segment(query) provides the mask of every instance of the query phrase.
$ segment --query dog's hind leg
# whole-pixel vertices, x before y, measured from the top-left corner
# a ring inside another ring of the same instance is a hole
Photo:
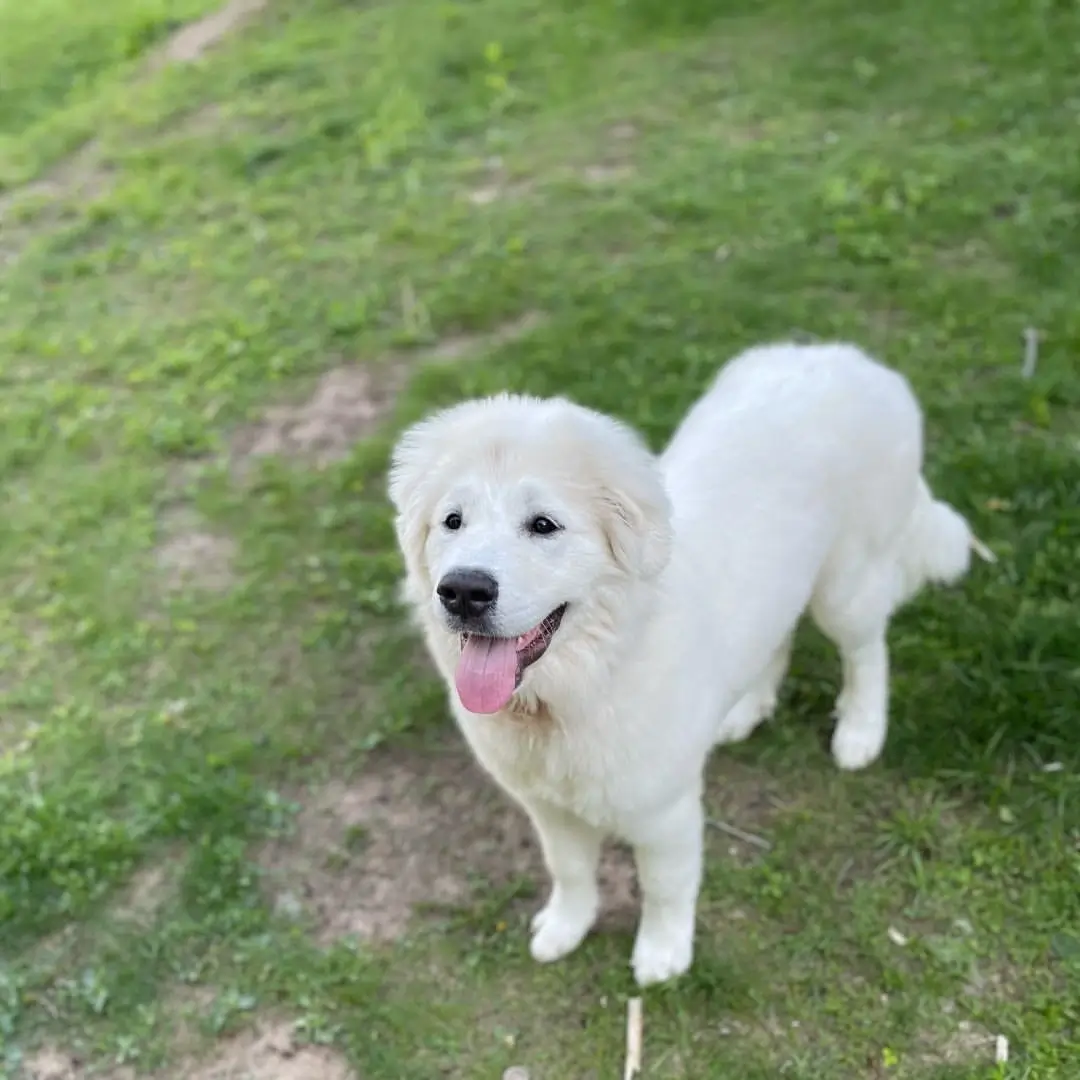
[[[832,575],[827,573],[816,589],[810,608],[815,622],[837,647],[841,656],[843,675],[842,687],[835,706],[836,723],[831,746],[833,757],[839,767],[848,771],[866,767],[879,757],[885,744],[888,724],[889,666],[886,636],[890,616],[900,597],[899,568],[892,554],[873,559],[846,559],[841,562],[843,573]]]
[[[776,707],[780,688],[788,668],[792,649],[792,635],[788,635],[772,656],[766,668],[750,688],[736,703],[723,719],[718,730],[716,741],[717,745],[745,740],[762,723],[771,717]]]
[[[912,510],[886,549],[868,552],[866,541],[857,539],[835,551],[812,596],[811,612],[818,625],[839,648],[843,666],[843,686],[836,703],[837,726],[832,740],[832,753],[839,767],[851,770],[866,767],[880,755],[886,739],[888,722],[889,666],[886,639],[887,626],[894,612],[918,593],[927,582],[954,583],[968,571],[972,550],[984,557],[993,557],[974,537],[966,520],[951,506],[934,498],[924,479],[919,476]]]
[[[887,646],[882,626],[881,632],[858,644],[849,641],[839,645],[843,668],[843,686],[836,703],[837,726],[834,731],[831,748],[834,759],[842,769],[855,770],[866,767],[880,756],[886,740],[888,723],[888,696],[889,673]]]

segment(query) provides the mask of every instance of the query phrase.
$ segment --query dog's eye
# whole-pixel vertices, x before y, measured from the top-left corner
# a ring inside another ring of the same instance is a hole
[[[463,522],[461,514],[455,511],[448,514],[445,518],[443,522],[444,527],[450,531],[458,531],[462,526]]]
[[[531,534],[540,536],[549,535],[560,530],[561,527],[552,519],[545,515],[537,515],[528,522],[528,530]]]

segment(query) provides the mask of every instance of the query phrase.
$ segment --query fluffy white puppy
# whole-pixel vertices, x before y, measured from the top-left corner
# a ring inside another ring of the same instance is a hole
[[[842,768],[859,769],[879,756],[886,736],[888,687],[887,626],[891,614],[927,581],[953,582],[966,572],[975,540],[963,516],[932,496],[922,476],[922,412],[906,380],[850,345],[781,344],[750,349],[727,364],[658,458],[623,423],[565,400],[505,395],[458,404],[406,430],[394,451],[389,484],[406,571],[405,596],[419,618],[428,648],[448,686],[455,717],[479,762],[526,811],[537,830],[554,888],[533,923],[532,956],[550,962],[574,950],[592,926],[598,909],[597,864],[602,838],[613,833],[633,845],[644,902],[631,964],[640,985],[668,980],[691,964],[703,844],[702,769],[714,744],[745,738],[773,710],[797,622],[806,609],[840,651],[844,670],[831,753]]]

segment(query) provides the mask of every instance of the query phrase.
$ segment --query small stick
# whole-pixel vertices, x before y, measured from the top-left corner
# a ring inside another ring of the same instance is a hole
[[[628,999],[627,1010],[626,1056],[623,1080],[632,1080],[640,1074],[642,1066],[643,1016],[642,999],[638,997]]]
[[[1009,1058],[1009,1043],[1006,1036],[999,1034],[995,1040],[995,1064],[1004,1064],[1008,1062]]]
[[[1024,379],[1029,379],[1034,376],[1038,358],[1039,334],[1037,329],[1028,326],[1023,332],[1024,356],[1021,374]]]
[[[736,839],[766,851],[771,850],[771,843],[764,838],[717,819],[708,819],[708,825]]]
[[[972,534],[970,541],[970,546],[977,556],[987,563],[996,563],[997,558],[993,551],[984,543]]]

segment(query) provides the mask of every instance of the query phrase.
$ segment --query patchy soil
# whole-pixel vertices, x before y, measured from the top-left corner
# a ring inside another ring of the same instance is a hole
[[[22,1066],[27,1080],[75,1080],[79,1075],[80,1062],[75,1058],[53,1047],[43,1047],[25,1060]]]
[[[636,171],[630,159],[639,131],[633,123],[623,122],[612,125],[606,133],[608,144],[600,159],[583,164],[565,165],[542,176],[524,174],[510,170],[501,156],[493,156],[470,168],[467,183],[460,196],[479,209],[498,202],[524,198],[551,181],[575,180],[590,187],[605,187],[614,186],[631,178]]]
[[[225,103],[215,102],[202,106],[174,119],[167,129],[161,132],[160,145],[189,142],[199,142],[216,145],[250,135],[254,129],[249,119],[239,114]]]
[[[421,362],[436,363],[452,363],[483,353],[525,337],[543,325],[546,320],[542,312],[530,311],[497,327],[488,333],[451,335],[444,338],[436,345],[419,353],[418,358]]]
[[[110,910],[112,917],[121,921],[143,926],[152,924],[159,912],[173,894],[184,865],[180,857],[172,856],[151,863],[138,869],[126,887],[112,905]]]
[[[240,430],[232,442],[233,466],[241,473],[253,459],[279,456],[303,459],[321,467],[346,458],[358,441],[371,433],[390,410],[413,365],[458,363],[524,337],[544,324],[545,316],[532,310],[485,333],[448,335],[430,347],[397,353],[374,366],[350,365],[330,369],[319,379],[308,399],[297,404],[280,404],[269,408],[258,422]]]
[[[242,1033],[219,1044],[212,1059],[201,1064],[190,1064],[173,1072],[169,1080],[355,1080],[355,1074],[338,1053],[326,1047],[298,1044],[294,1037],[292,1025],[287,1023],[262,1023],[253,1030]]]
[[[995,1036],[977,1024],[967,1020],[960,1020],[954,1031],[944,1037],[927,1038],[925,1047],[913,1056],[913,1062],[924,1068],[936,1066],[969,1066],[993,1064],[995,1060],[996,1040]]]
[[[51,667],[56,670],[53,636],[45,623],[32,616],[8,610],[0,618],[0,700],[17,689],[22,682],[53,659]],[[3,708],[0,712],[0,752],[20,754],[30,750],[41,727],[41,717]],[[8,585],[9,590],[22,588],[21,584]]]
[[[23,1062],[22,1080],[83,1080],[91,1076],[98,1080],[140,1080],[136,1073],[125,1067],[114,1070],[103,1071],[98,1068],[90,1069],[89,1063],[52,1045],[40,1048]]]
[[[996,284],[1007,284],[1015,280],[1015,267],[995,253],[992,245],[978,238],[971,238],[961,245],[949,248],[936,248],[931,257],[936,265],[950,272],[969,275]]]
[[[264,1022],[254,1028],[217,1043],[213,1056],[205,1060],[188,1060],[175,1067],[152,1074],[158,1080],[356,1080],[355,1074],[340,1055],[327,1047],[299,1044],[293,1035],[293,1024]],[[55,1047],[44,1047],[24,1061],[25,1080],[79,1080],[90,1075],[106,1080],[142,1080],[150,1075],[124,1067],[109,1072],[89,1071],[85,1062]]]
[[[162,522],[163,539],[155,551],[156,561],[168,589],[194,588],[214,592],[225,592],[235,581],[233,566],[236,550],[235,542],[231,538],[210,532],[198,516],[187,507],[176,507],[167,512]]]
[[[93,139],[43,177],[0,197],[0,224],[3,228],[0,244],[0,270],[16,262],[35,237],[54,230],[63,219],[64,205],[70,203],[89,204],[105,196],[113,185],[113,174],[104,158],[103,147]],[[220,9],[179,29],[149,59],[143,71],[133,82],[153,75],[169,64],[190,63],[199,60],[206,52],[265,8],[267,0],[231,0]]]
[[[482,171],[473,176],[465,197],[473,206],[482,207],[503,199],[511,199],[524,196],[532,190],[533,185],[528,179],[511,177],[507,171],[501,158],[496,156],[487,159],[484,163]]]
[[[594,186],[604,186],[613,185],[628,179],[634,174],[631,166],[617,163],[609,164],[601,164],[588,165],[582,172],[582,177],[587,184]]]
[[[780,792],[778,783],[761,770],[734,760],[720,747],[711,759],[707,771],[706,807],[709,845],[717,845],[727,856],[741,858],[757,858],[771,845],[769,833],[778,816],[792,807]]]
[[[206,52],[266,7],[267,0],[231,0],[220,9],[182,27],[172,35],[150,64],[153,69],[171,63],[192,63],[202,58]]]
[[[318,939],[324,943],[350,934],[372,941],[392,941],[406,934],[416,909],[468,904],[478,890],[529,878],[543,895],[548,886],[539,849],[527,818],[487,778],[464,750],[445,748],[435,753],[387,753],[374,756],[363,774],[350,782],[334,782],[312,797],[300,817],[295,835],[266,847],[260,855],[276,909],[283,914],[312,919]],[[629,854],[610,845],[602,861],[601,878],[605,899],[603,923],[623,925],[635,917],[637,898],[635,876]]]
[[[161,997],[160,1013],[169,1018],[168,1049],[171,1060],[202,1061],[208,1054],[206,1033],[210,1030],[216,1030],[214,1008],[219,996],[219,989],[213,985],[180,983],[168,988]],[[175,1070],[184,1074],[176,1080],[185,1080],[187,1073],[182,1070]]]
[[[241,431],[233,442],[233,458],[241,467],[247,460],[274,456],[300,457],[322,466],[346,457],[358,440],[371,431],[389,409],[404,380],[404,371],[396,366],[376,370],[359,366],[333,368],[320,378],[308,400],[295,405],[272,406],[258,423]]]
[[[101,160],[101,148],[97,142],[89,142],[45,177],[9,192],[0,197],[0,223],[5,223],[5,243],[8,230],[7,218],[23,207],[29,207],[38,200],[51,201],[67,198],[90,201],[104,194],[110,185],[110,177]],[[33,218],[29,208],[25,217]],[[10,227],[17,231],[17,224]]]
[[[465,752],[445,750],[437,754],[404,753],[375,755],[362,775],[350,782],[334,782],[315,795],[301,814],[295,836],[267,847],[260,856],[279,911],[312,917],[321,942],[352,934],[370,940],[390,941],[406,933],[413,911],[421,905],[455,905],[467,902],[472,894],[471,878],[501,884],[524,874],[534,878],[540,870],[539,857],[527,819],[496,790]]]
[[[286,916],[312,921],[317,938],[324,944],[348,935],[382,943],[405,936],[417,910],[465,905],[476,899],[477,891],[528,879],[541,897],[547,894],[548,878],[531,824],[461,748],[445,746],[430,752],[385,752],[371,758],[362,774],[350,781],[335,781],[306,799],[294,835],[266,846],[258,855],[276,911]],[[748,830],[765,827],[782,805],[754,770],[728,769],[718,782],[710,802],[714,815]],[[639,892],[631,852],[621,844],[605,844],[599,872],[603,900],[598,929],[631,929],[638,918]],[[761,855],[758,847],[723,834],[721,843],[735,854]]]
[[[65,203],[91,204],[107,194],[113,182],[112,173],[104,161],[100,145],[96,142],[90,142],[43,178],[16,189],[0,197],[0,270],[15,263],[35,238],[56,228],[63,221]]]

